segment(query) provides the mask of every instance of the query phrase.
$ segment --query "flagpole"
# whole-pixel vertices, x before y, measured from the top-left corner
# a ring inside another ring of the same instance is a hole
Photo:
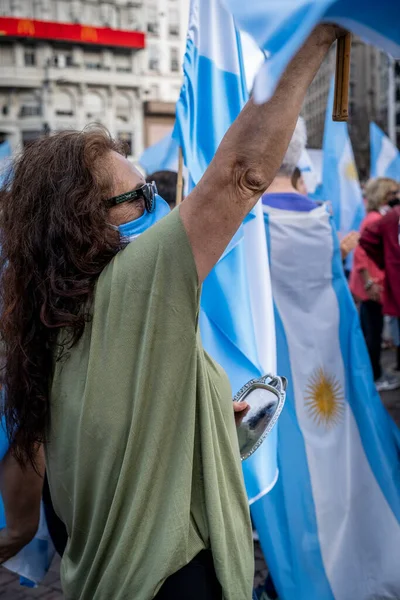
[[[178,156],[178,171],[177,175],[176,198],[176,205],[180,204],[182,200],[183,190],[183,160],[182,149],[179,145]]]
[[[335,82],[334,101],[333,112],[332,117],[333,121],[347,121],[348,117],[350,74],[350,63],[351,45],[352,37],[350,32],[349,32],[337,39],[336,62]]]

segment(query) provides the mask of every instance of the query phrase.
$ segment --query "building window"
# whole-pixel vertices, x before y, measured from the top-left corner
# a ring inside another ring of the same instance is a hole
[[[104,102],[102,96],[97,92],[88,92],[85,96],[85,111],[87,119],[92,119],[97,120],[101,118],[104,114]]]
[[[177,48],[171,48],[170,51],[170,70],[173,72],[178,72],[179,70],[179,52]]]
[[[71,52],[56,52],[53,56],[53,61],[52,59],[53,66],[54,66],[61,69],[76,66],[73,61],[73,56]]]
[[[69,92],[65,91],[57,91],[55,95],[54,101],[55,107],[55,112],[57,116],[74,116],[74,105],[73,98]]]
[[[80,0],[79,2],[80,8],[78,14],[78,18],[77,22],[94,27],[102,26],[100,15],[99,6],[97,3],[93,4],[89,2],[83,2]]]
[[[75,23],[79,23],[83,21],[81,21],[82,13],[81,15],[82,11],[81,1],[79,0],[71,0],[71,5],[70,9],[71,15],[71,20]]]
[[[149,46],[148,50],[149,56],[149,70],[154,71],[158,71],[159,69],[159,52],[157,47],[155,46]]]
[[[397,112],[396,117],[396,125],[399,126],[400,126],[400,112]]]
[[[13,66],[14,62],[14,51],[13,47],[9,44],[2,44],[0,47],[0,66]]]
[[[62,22],[66,22],[70,21],[71,17],[71,9],[69,0],[58,0],[57,5],[57,19]]]
[[[38,98],[33,94],[28,93],[21,95],[20,100],[20,109],[19,116],[20,118],[41,116],[42,112],[41,104]]]
[[[168,27],[169,35],[176,37],[179,37],[180,28],[179,17],[179,11],[175,9],[170,9],[168,13]]]
[[[100,53],[96,52],[92,52],[86,51],[84,55],[84,60],[85,68],[95,70],[101,70],[103,65],[102,64],[102,57]]]
[[[132,72],[132,57],[130,51],[120,51],[114,53],[115,67],[117,72],[122,72],[128,73]]]
[[[149,5],[147,8],[147,29],[148,33],[151,33],[155,35],[158,35],[159,29],[157,9],[158,8],[154,5]]]
[[[142,18],[141,11],[138,11],[136,7],[128,3],[127,7],[120,7],[120,24],[121,28],[125,28],[129,30],[142,30],[144,27],[142,23]]]
[[[128,95],[123,93],[118,93],[116,97],[116,116],[119,122],[125,123],[130,120],[131,112],[131,103],[130,99]]]
[[[25,66],[36,66],[36,54],[34,49],[32,48],[26,48],[24,52],[24,62]]]
[[[150,98],[153,100],[158,100],[159,98],[159,86],[157,85],[152,85],[149,90]]]
[[[100,4],[100,17],[101,25],[106,27],[115,28],[117,24],[117,18],[116,7],[110,2]]]
[[[131,132],[118,132],[117,137],[118,141],[123,144],[125,148],[128,155],[130,156],[134,154],[133,141],[133,136]]]

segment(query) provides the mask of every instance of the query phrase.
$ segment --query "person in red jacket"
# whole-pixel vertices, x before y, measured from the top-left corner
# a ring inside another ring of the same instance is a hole
[[[361,236],[360,241],[360,245],[380,269],[385,270],[385,274],[384,313],[391,316],[400,317],[400,206],[396,206],[381,219],[372,223],[366,227]]]
[[[360,320],[371,361],[376,386],[378,391],[392,390],[400,387],[400,381],[396,376],[383,372],[381,364],[381,354],[382,336],[384,324],[383,297],[385,274],[374,262],[359,244],[354,253],[354,261],[349,283],[352,294],[360,303]],[[373,224],[380,221],[387,211],[388,205],[394,195],[398,194],[398,184],[394,179],[379,177],[369,181],[365,189],[365,195],[367,202],[367,214],[361,225],[360,232],[361,234]]]
[[[379,268],[385,270],[385,281],[384,288],[383,309],[383,313],[397,318],[400,326],[400,207],[398,204],[380,220],[373,223],[366,227],[361,236],[360,241],[360,245]]]

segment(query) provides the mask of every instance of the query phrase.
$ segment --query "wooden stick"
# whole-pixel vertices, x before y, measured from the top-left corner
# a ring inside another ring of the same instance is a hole
[[[176,192],[176,205],[180,204],[182,200],[183,192],[183,159],[182,150],[179,146],[178,165],[177,181]]]
[[[351,45],[352,37],[350,32],[337,39],[336,61],[335,84],[333,113],[332,115],[333,121],[347,121],[349,113],[349,96],[350,74],[350,65]]]

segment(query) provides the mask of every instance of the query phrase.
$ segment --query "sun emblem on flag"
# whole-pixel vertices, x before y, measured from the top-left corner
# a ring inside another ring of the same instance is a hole
[[[339,423],[344,415],[344,398],[342,388],[340,382],[332,375],[326,374],[322,368],[318,368],[311,376],[305,391],[305,404],[312,419],[319,425],[323,425],[328,428]]]
[[[346,164],[345,169],[345,175],[348,180],[357,180],[358,176],[356,168],[354,161],[351,160]]]

